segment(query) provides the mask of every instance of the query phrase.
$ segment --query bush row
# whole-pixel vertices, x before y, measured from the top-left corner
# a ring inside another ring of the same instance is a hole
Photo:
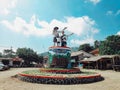
[[[27,76],[29,77],[26,76],[18,75],[18,78],[21,80],[28,82],[36,83],[45,84],[51,84],[64,85],[76,84],[80,84],[89,83],[100,81],[104,79],[103,77],[99,76],[97,76],[89,78],[65,78],[61,79],[57,78],[41,78],[31,77]]]

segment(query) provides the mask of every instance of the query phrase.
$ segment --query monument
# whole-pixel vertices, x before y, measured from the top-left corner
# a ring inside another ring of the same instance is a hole
[[[67,34],[66,36],[62,30],[62,36],[59,35],[58,31],[55,31],[58,30],[58,27],[55,27],[54,30],[55,30],[54,32],[55,37],[53,39],[54,45],[50,47],[49,48],[49,56],[48,63],[49,63],[47,68],[41,68],[37,70],[31,70],[22,72],[18,74],[18,78],[21,80],[28,82],[36,83],[47,84],[58,84],[62,85],[63,83],[63,85],[68,84],[75,84],[88,83],[95,82],[103,80],[103,77],[99,74],[94,72],[82,71],[81,72],[80,68],[76,67],[72,67],[71,64],[71,51],[70,47],[67,46]],[[64,30],[67,28],[62,29]],[[60,45],[61,43],[61,47]]]

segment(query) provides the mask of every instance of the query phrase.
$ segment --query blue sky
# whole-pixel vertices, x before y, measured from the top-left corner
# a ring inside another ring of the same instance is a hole
[[[120,0],[68,0],[0,0],[0,53],[4,48],[6,49],[11,47],[12,46],[14,50],[19,47],[24,47],[31,48],[40,53],[48,50],[48,47],[53,45],[52,38],[53,38],[52,33],[53,27],[57,26],[61,29],[60,30],[64,28],[64,27],[68,27],[66,31],[66,34],[74,33],[74,35],[70,36],[68,39],[68,46],[72,47],[74,46],[78,46],[82,44],[87,43],[93,44],[95,40],[104,40],[107,36],[115,34],[119,34],[120,36]]]

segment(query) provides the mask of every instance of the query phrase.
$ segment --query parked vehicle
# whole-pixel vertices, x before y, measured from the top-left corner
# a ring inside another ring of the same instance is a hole
[[[0,62],[0,71],[6,70],[10,68],[9,66],[5,65],[4,64]]]

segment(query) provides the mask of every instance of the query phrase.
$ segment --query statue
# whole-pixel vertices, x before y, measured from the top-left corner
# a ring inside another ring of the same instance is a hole
[[[61,41],[61,47],[66,47],[67,45],[67,39],[70,35],[74,34],[72,33],[68,35],[65,34],[63,30],[62,32]]]
[[[54,46],[59,46],[60,46],[60,42],[61,43],[61,47],[66,47],[67,43],[67,39],[70,35],[74,34],[72,33],[68,35],[65,34],[64,31],[65,30],[68,28],[66,26],[62,31],[58,31],[59,28],[58,27],[54,27],[53,31],[54,39],[53,37]],[[62,34],[61,36],[59,35]],[[58,45],[56,45],[56,44],[57,44]]]
[[[55,67],[60,68],[70,68],[71,66],[70,61],[71,55],[71,51],[70,47],[67,47],[67,40],[68,36],[72,35],[74,33],[72,33],[68,35],[65,34],[64,31],[65,30],[68,28],[66,26],[62,31],[58,31],[59,28],[58,27],[54,27],[53,31],[54,39],[53,37],[54,46],[53,46],[49,48],[49,67],[57,68]],[[60,45],[61,43],[61,47]]]
[[[53,39],[54,45],[55,47],[57,43],[57,46],[59,46],[61,41],[60,37],[60,33],[61,33],[66,29],[68,28],[66,26],[62,31],[58,31],[59,28],[58,27],[54,27],[53,32],[54,38]]]

